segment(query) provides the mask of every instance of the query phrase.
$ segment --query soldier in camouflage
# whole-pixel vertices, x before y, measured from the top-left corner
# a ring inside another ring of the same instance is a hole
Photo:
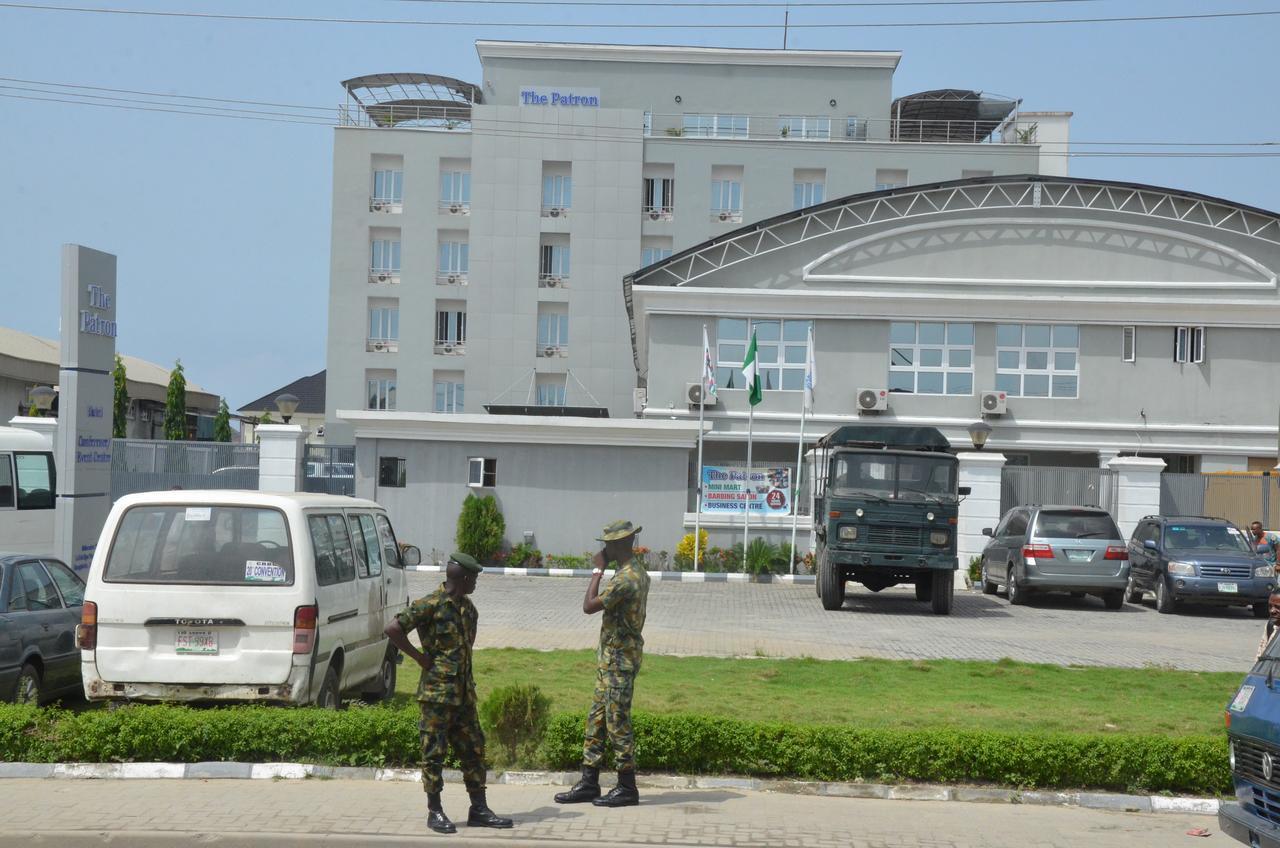
[[[472,660],[478,613],[468,596],[475,590],[477,576],[483,569],[470,555],[454,552],[446,566],[446,580],[435,592],[418,600],[396,616],[385,632],[393,644],[420,666],[422,671],[417,691],[421,714],[419,725],[422,754],[422,779],[428,798],[428,828],[439,833],[456,833],[456,828],[443,811],[441,801],[443,766],[449,744],[461,763],[464,780],[471,802],[467,824],[472,827],[511,828],[513,820],[497,816],[486,804],[485,738],[479,723]],[[421,652],[409,641],[407,633],[416,630],[422,647]]]
[[[616,521],[605,528],[600,541],[604,542],[604,549],[596,554],[583,606],[586,615],[604,612],[597,659],[597,675],[593,702],[586,721],[582,777],[568,792],[559,793],[554,797],[557,803],[578,803],[590,801],[596,806],[609,807],[631,806],[640,803],[635,778],[634,739],[630,717],[634,680],[641,666],[643,643],[642,629],[645,621],[650,578],[633,553],[634,536],[641,530],[627,521]],[[612,747],[618,777],[617,786],[601,798],[599,771],[605,759],[607,745]],[[607,564],[615,569],[614,575],[602,591],[598,588]]]

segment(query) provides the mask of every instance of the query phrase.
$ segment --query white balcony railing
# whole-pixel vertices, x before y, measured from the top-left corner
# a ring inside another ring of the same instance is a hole
[[[387,214],[401,214],[403,211],[403,201],[386,198],[371,197],[369,203],[369,208],[371,212],[377,212]]]
[[[398,284],[400,281],[400,271],[388,269],[370,269],[368,278],[370,283],[375,284]]]
[[[436,340],[434,347],[434,353],[442,355],[461,355],[465,354],[465,341]]]
[[[710,217],[712,221],[723,223],[741,223],[743,219],[743,214],[741,209],[736,210],[712,210]]]
[[[657,221],[672,221],[674,217],[674,213],[673,206],[646,206],[642,207],[642,213],[648,220]]]
[[[748,115],[745,129],[740,122],[727,122],[713,126],[685,126],[683,113],[652,113],[649,138],[653,140],[688,139],[694,142],[706,139],[802,143],[850,143],[854,142],[964,144],[1037,144],[1037,123],[1032,120],[1022,120],[1015,114],[1004,120],[945,120],[878,118],[831,115],[829,121],[812,119],[798,126],[780,115]]]
[[[467,272],[438,272],[436,280],[436,285],[449,286],[467,286],[469,282]]]
[[[567,288],[569,283],[568,276],[549,274],[539,274],[538,287],[550,289],[563,288]]]
[[[471,213],[471,202],[458,200],[441,200],[438,204],[439,211],[443,214],[469,216]]]
[[[558,218],[567,217],[569,212],[569,207],[565,206],[548,206],[544,205],[541,209],[541,216],[548,218]]]
[[[568,354],[568,345],[543,341],[537,344],[535,348],[535,355],[540,358],[546,358],[550,359],[559,358],[567,358]]]
[[[399,339],[384,339],[368,338],[366,345],[366,352],[390,353],[394,353],[398,352]]]

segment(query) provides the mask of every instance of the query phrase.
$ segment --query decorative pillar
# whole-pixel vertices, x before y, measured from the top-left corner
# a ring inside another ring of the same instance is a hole
[[[9,426],[37,432],[45,439],[47,449],[52,452],[54,448],[59,419],[55,417],[41,417],[15,416],[8,421]]]
[[[961,581],[971,558],[980,555],[987,541],[982,532],[982,528],[995,528],[1001,518],[1001,489],[1002,473],[1006,460],[1004,454],[981,452],[960,452],[959,456],[958,486],[969,486],[971,493],[960,500],[957,533],[957,552],[959,560]]]
[[[1117,523],[1123,538],[1128,539],[1141,519],[1145,516],[1159,514],[1161,501],[1160,476],[1166,465],[1164,460],[1154,457],[1116,457],[1107,464],[1117,478],[1115,490],[1116,496],[1111,512]]]
[[[263,424],[255,428],[260,445],[259,462],[259,490],[265,492],[300,492],[304,490],[304,472],[302,460],[307,434],[301,426],[291,424],[287,425]]]

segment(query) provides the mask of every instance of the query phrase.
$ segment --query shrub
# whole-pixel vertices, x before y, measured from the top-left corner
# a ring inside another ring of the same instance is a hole
[[[977,585],[981,580],[981,572],[982,556],[972,556],[968,565],[968,575],[972,584]]]
[[[505,521],[494,497],[490,494],[480,498],[473,494],[468,494],[464,502],[457,522],[456,543],[461,551],[474,557],[481,562],[487,561],[501,548],[505,529]]]
[[[522,542],[512,547],[508,560],[514,567],[541,567],[543,557],[542,552],[532,545]]]
[[[503,763],[509,765],[515,764],[520,761],[522,752],[532,753],[542,738],[549,719],[550,700],[536,685],[515,685],[496,689],[486,698],[480,708],[481,720],[499,746],[504,758]]]
[[[744,570],[748,573],[755,575],[760,575],[772,573],[773,563],[777,556],[777,548],[762,537],[755,537],[748,545],[744,559]]]
[[[684,536],[676,547],[675,554],[677,565],[687,561],[691,568],[694,557],[694,533],[689,533]],[[708,542],[709,537],[707,531],[700,529],[698,537],[698,555],[699,563],[706,559]]]
[[[555,554],[557,555],[548,555],[546,559],[549,567],[576,569],[583,569],[587,568],[591,558],[585,555]]]

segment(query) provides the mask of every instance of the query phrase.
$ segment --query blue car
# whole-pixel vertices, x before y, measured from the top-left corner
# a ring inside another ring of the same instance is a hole
[[[1239,841],[1257,848],[1280,848],[1280,639],[1274,639],[1245,679],[1226,711],[1231,766],[1236,802],[1222,804],[1219,813],[1219,826],[1222,831]]]
[[[6,554],[0,551],[0,701],[39,704],[63,695],[81,691],[80,652],[75,643],[75,630],[81,619],[85,587],[79,576],[57,559],[29,554]]]
[[[1242,531],[1226,519],[1205,517],[1147,516],[1136,527],[1129,543],[1130,570],[1126,598],[1131,603],[1139,603],[1146,592],[1154,593],[1157,612],[1174,613],[1184,604],[1250,607],[1255,617],[1262,619],[1268,616],[1268,598],[1276,580],[1275,568],[1259,556]]]

